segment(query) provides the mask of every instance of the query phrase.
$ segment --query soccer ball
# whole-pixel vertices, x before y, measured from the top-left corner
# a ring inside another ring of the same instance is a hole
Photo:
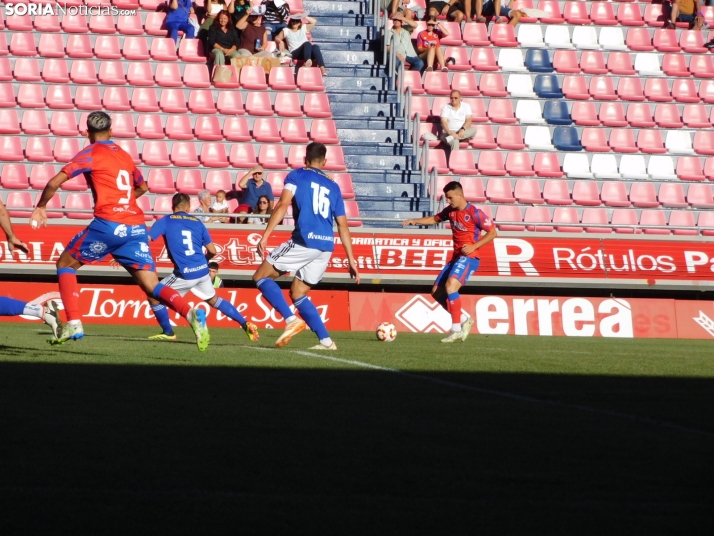
[[[378,327],[376,331],[376,335],[378,340],[385,342],[391,342],[395,340],[397,333],[395,326],[389,322],[382,322]]]

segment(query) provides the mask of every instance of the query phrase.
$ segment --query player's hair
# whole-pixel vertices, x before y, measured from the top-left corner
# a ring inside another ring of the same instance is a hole
[[[444,186],[443,191],[445,194],[451,191],[458,190],[459,192],[463,192],[462,186],[461,186],[459,182],[455,181],[451,181]]]
[[[186,204],[190,205],[190,199],[188,195],[184,193],[176,193],[172,198],[172,209],[176,210],[175,209],[180,206]]]
[[[93,111],[87,118],[87,128],[88,132],[95,133],[103,132],[111,130],[111,120],[110,116],[106,113],[101,111]]]
[[[306,162],[324,161],[326,157],[326,146],[321,143],[313,142],[308,144],[306,148],[306,154],[305,158]]]
[[[208,263],[208,268],[211,269],[219,270],[219,265],[217,262],[213,262],[213,261]]]

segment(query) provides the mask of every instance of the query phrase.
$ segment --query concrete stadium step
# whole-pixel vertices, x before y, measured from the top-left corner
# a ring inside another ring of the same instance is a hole
[[[403,129],[405,126],[403,119],[391,118],[358,119],[350,120],[352,119],[344,118],[340,119],[339,118],[338,128],[345,129],[374,129],[378,128],[383,129]]]
[[[392,170],[378,169],[380,170],[355,168],[351,173],[353,179],[353,183],[359,182],[379,184],[392,185],[397,188],[403,185],[419,184],[421,180],[420,172],[416,171],[402,170]]]
[[[394,223],[381,221],[373,225],[376,227],[386,227],[401,228],[402,226],[401,222],[406,219],[412,219],[424,217],[429,209],[410,211],[404,211],[396,212],[393,210],[362,210],[360,207],[360,214],[363,220],[364,221],[368,222],[370,217],[375,218],[386,218],[394,221]],[[361,202],[359,199],[358,203],[361,207]]]
[[[388,143],[392,144],[399,143],[403,143],[402,137],[404,132],[399,129],[368,129],[340,128],[341,121],[337,120],[337,134],[343,145],[357,143]]]
[[[414,169],[412,166],[413,156],[389,156],[367,155],[345,155],[345,162],[349,169],[358,169],[363,170],[367,169],[390,170],[397,170],[401,171]]]
[[[352,143],[343,141],[341,145],[344,155],[361,155],[400,156],[411,156],[412,152],[411,145],[388,143],[376,143],[372,142]]]
[[[375,39],[373,28],[365,26],[358,26],[350,27],[341,25],[329,26],[318,24],[311,32],[313,39],[322,41],[323,40],[366,40]]]
[[[375,52],[371,51],[329,51],[323,52],[323,57],[328,68],[332,65],[336,66],[345,65],[373,65],[376,63],[375,58]]]
[[[397,103],[397,97],[396,92],[391,92],[383,91],[379,92],[345,91],[332,91],[328,96],[330,103],[352,103],[356,104],[363,103]]]
[[[355,174],[352,174],[353,182],[353,188],[357,197],[386,199],[387,198],[417,198],[422,197],[422,185],[409,183],[397,184],[371,182],[367,182],[360,180],[355,180]],[[427,192],[424,187],[424,194]]]
[[[312,15],[319,15],[323,16],[330,15],[353,14],[370,14],[370,6],[368,2],[352,1],[315,1],[305,0],[303,4],[304,9]]]
[[[339,117],[354,116],[366,118],[385,117],[391,117],[397,113],[397,103],[346,103],[330,102],[333,116]]]
[[[327,52],[334,52],[345,51],[343,52],[355,51],[359,52],[373,50],[374,47],[369,40],[361,40],[339,41],[329,39],[325,39],[320,41],[319,45],[324,57]]]
[[[370,197],[365,197],[357,196],[357,200],[362,213],[366,211],[387,211],[391,210],[397,212],[416,212],[429,210],[430,202],[428,197],[420,198],[419,197],[407,198],[394,197],[391,199],[381,199]]]
[[[333,90],[375,91],[385,91],[389,88],[387,78],[369,78],[362,76],[357,77],[353,76],[334,76],[330,71],[328,75],[322,79],[329,94]]]

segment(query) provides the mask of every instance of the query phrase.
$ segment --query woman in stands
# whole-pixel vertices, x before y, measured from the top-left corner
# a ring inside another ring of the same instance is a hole
[[[178,32],[183,31],[186,38],[190,39],[195,37],[195,28],[189,21],[190,16],[195,12],[192,5],[192,0],[171,0],[169,7],[169,11],[165,19],[164,25],[169,32],[169,35],[176,43],[178,39]]]
[[[205,42],[207,38],[208,33],[216,18],[222,11],[226,11],[231,14],[233,14],[235,10],[234,1],[232,0],[226,5],[226,0],[206,0],[205,7],[205,18],[199,29],[198,36],[201,39]]]
[[[266,196],[261,196],[252,211],[253,214],[258,214],[267,215],[272,214],[273,210],[273,202]],[[268,219],[270,218],[263,218],[251,217],[247,219],[247,224],[267,225]]]
[[[225,65],[227,56],[229,58],[240,57],[238,50],[240,43],[240,37],[237,30],[233,25],[228,11],[221,11],[217,16],[209,31],[207,40],[208,48],[213,59],[214,65]]]
[[[426,71],[433,71],[435,59],[443,72],[448,71],[444,57],[444,53],[440,46],[440,39],[449,35],[448,31],[444,28],[440,28],[439,24],[433,17],[426,22],[427,29],[419,33],[417,40],[417,52],[419,56],[427,65]]]
[[[236,25],[240,19],[244,17],[251,9],[251,5],[250,0],[233,0],[232,4],[235,10],[231,12],[234,24]]]
[[[286,43],[293,60],[304,60],[304,66],[310,67],[314,64],[319,67],[323,76],[327,73],[322,55],[319,46],[311,43],[306,34],[311,31],[317,23],[316,19],[312,17],[305,17],[307,24],[303,25],[300,13],[295,15],[291,15],[287,25],[275,39],[278,44],[279,50],[283,51]]]

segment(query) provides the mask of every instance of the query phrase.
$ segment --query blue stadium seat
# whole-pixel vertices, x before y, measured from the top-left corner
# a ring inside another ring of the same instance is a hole
[[[578,130],[574,127],[556,127],[553,136],[553,144],[558,150],[567,151],[582,151],[583,149],[578,136]]]
[[[545,102],[543,114],[544,119],[550,124],[559,125],[571,125],[573,121],[570,115],[567,104],[564,100],[550,100]]]
[[[542,98],[563,98],[564,96],[559,85],[557,77],[554,75],[541,74],[536,76],[534,84],[534,90],[537,95]]]
[[[526,68],[531,72],[551,73],[554,69],[548,51],[543,49],[529,49],[526,54],[525,63]]]

